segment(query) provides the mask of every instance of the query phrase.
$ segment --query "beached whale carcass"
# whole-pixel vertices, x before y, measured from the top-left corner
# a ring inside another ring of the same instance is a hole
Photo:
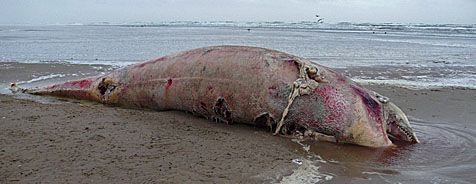
[[[414,142],[418,141],[404,113],[385,97],[364,88],[343,75],[328,68],[311,62],[305,59],[278,51],[255,47],[233,46],[213,46],[186,51],[122,68],[105,75],[57,84],[42,88],[28,89],[23,91],[33,94],[58,96],[97,101],[105,104],[136,108],[145,108],[159,110],[179,110],[191,112],[204,117],[229,123],[235,122],[268,126],[277,134],[289,134],[299,132],[308,136],[317,136],[321,134],[331,136],[338,142],[374,147],[379,147],[393,145],[389,137],[395,140]]]

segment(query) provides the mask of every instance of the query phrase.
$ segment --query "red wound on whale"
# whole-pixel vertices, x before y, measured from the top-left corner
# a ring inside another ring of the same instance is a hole
[[[65,83],[67,85],[69,85],[73,87],[78,87],[82,89],[90,87],[90,86],[92,82],[92,81],[88,79],[84,79],[84,80],[77,81],[73,81]]]
[[[346,101],[346,100],[343,94],[339,92],[340,91],[336,88],[331,86],[324,86],[326,87],[318,88],[314,91],[320,95],[323,99],[324,104],[328,111],[326,116],[324,122],[320,122],[323,124],[332,124],[336,129],[337,130],[341,130],[343,129],[341,122],[345,122],[345,113],[349,110],[350,106]]]
[[[166,89],[170,89],[170,87],[171,87],[173,82],[172,79],[168,79],[165,87]]]
[[[366,107],[366,109],[370,115],[372,117],[378,122],[382,123],[381,109],[380,104],[369,95],[368,92],[365,91],[360,87],[353,85],[351,85],[351,87],[355,93],[361,97],[363,103]]]

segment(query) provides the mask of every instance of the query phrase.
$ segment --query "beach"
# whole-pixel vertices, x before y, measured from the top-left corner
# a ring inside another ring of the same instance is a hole
[[[65,102],[58,104],[43,104],[2,95],[0,99],[1,103],[1,130],[0,139],[2,143],[0,162],[0,182],[5,183],[19,182],[23,183],[40,182],[51,183],[138,183],[151,182],[155,183],[212,182],[221,183],[235,181],[258,183],[277,177],[284,172],[289,172],[293,165],[290,161],[299,155],[286,145],[291,143],[289,139],[273,136],[268,132],[249,126],[219,124],[181,112],[156,112],[144,110],[135,110],[106,107],[102,105]]]
[[[326,175],[329,183],[354,182],[364,182],[379,183],[383,181],[378,173],[385,174],[386,180],[395,181],[422,182],[417,176],[409,177],[400,173],[400,168],[410,168],[415,172],[431,173],[435,165],[452,166],[466,159],[465,166],[472,167],[476,161],[473,154],[476,111],[476,90],[450,89],[414,90],[393,86],[371,85],[366,87],[386,95],[406,112],[415,128],[421,143],[397,149],[373,149],[356,146],[321,142],[298,143],[287,137],[273,136],[269,130],[246,125],[218,123],[194,116],[188,113],[175,111],[157,112],[148,110],[126,109],[88,102],[26,95],[0,95],[0,138],[2,146],[0,153],[0,181],[7,183],[51,182],[66,183],[91,182],[159,182],[170,183],[193,182],[218,182],[275,183],[289,177],[299,181],[295,176],[300,165],[293,163],[293,159],[308,160],[322,168],[311,172],[313,179],[326,180]],[[445,181],[468,182],[475,180],[469,169],[467,173],[459,171],[443,178]],[[18,70],[8,69],[21,76],[23,69],[33,66],[17,64]],[[87,66],[72,66],[88,72]],[[448,124],[452,127],[438,127],[439,124]],[[456,134],[451,129],[457,129],[463,132]],[[304,146],[309,146],[311,150],[305,151]]]
[[[182,26],[173,27],[95,26],[78,26],[0,27],[0,115],[0,183],[205,183],[447,183],[474,183],[476,167],[476,92],[474,54],[476,50],[471,35],[411,31],[395,32],[388,30],[388,35],[374,35],[366,30],[313,30],[309,28],[253,28],[251,33],[235,27]],[[221,44],[261,46],[285,51],[333,68],[368,88],[388,97],[406,113],[421,143],[383,148],[370,148],[353,145],[301,140],[285,136],[273,136],[269,130],[248,125],[219,123],[195,116],[186,112],[119,108],[85,101],[11,93],[7,88],[12,81],[23,87],[33,87],[107,73],[118,68],[173,52],[204,46]]]

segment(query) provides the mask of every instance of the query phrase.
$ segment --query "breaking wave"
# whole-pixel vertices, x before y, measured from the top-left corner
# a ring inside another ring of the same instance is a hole
[[[360,23],[342,22],[333,24],[331,23],[320,23],[313,21],[287,22],[278,21],[260,22],[249,22],[227,21],[172,21],[170,22],[139,22],[129,23],[113,24],[105,22],[90,24],[93,25],[113,25],[131,27],[150,27],[173,26],[207,27],[224,27],[269,28],[283,28],[306,29],[337,30],[360,31],[391,31],[414,32],[446,33],[445,34],[451,33],[464,34],[476,34],[476,24],[412,24],[390,23]]]

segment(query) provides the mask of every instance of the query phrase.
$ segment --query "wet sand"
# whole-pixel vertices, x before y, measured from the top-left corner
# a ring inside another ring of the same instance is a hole
[[[436,123],[456,123],[465,125],[467,127],[471,127],[476,128],[476,90],[464,89],[442,89],[420,90],[413,90],[397,87],[372,85],[367,87],[391,98],[391,100],[397,104],[411,119],[414,118]]]
[[[458,167],[463,161],[467,164],[474,165],[474,138],[460,147],[454,146],[443,147],[455,151],[446,153],[431,149],[438,146],[438,138],[424,133],[426,125],[434,123],[453,124],[469,129],[476,129],[476,91],[456,89],[421,90],[411,90],[393,86],[374,86],[368,87],[389,97],[407,113],[412,120],[424,120],[415,127],[422,143],[409,149],[414,157],[427,160],[411,160],[401,155],[399,148],[383,149],[371,149],[349,145],[338,145],[331,143],[308,143],[311,151],[307,152],[300,145],[285,137],[274,136],[266,130],[246,125],[217,123],[182,112],[171,111],[161,112],[143,110],[125,109],[81,101],[43,100],[50,103],[40,103],[27,99],[22,99],[9,95],[0,95],[0,183],[30,183],[34,182],[51,183],[145,183],[182,183],[186,182],[249,183],[275,183],[295,175],[301,168],[291,160],[298,158],[305,160],[318,155],[322,164],[317,172],[330,174],[329,183],[351,182],[378,183],[393,181],[413,182],[421,180],[407,177],[405,171],[409,168],[424,174],[431,171],[416,168],[435,167],[432,162],[442,162],[439,156],[462,158],[457,161],[442,163],[440,167]],[[436,175],[443,180],[422,177],[423,181],[450,183],[470,183],[475,181],[474,166],[453,173]],[[5,78],[2,72],[2,81],[10,80]]]
[[[99,75],[99,74],[110,71],[118,67],[116,67],[105,65],[83,65],[63,63],[58,62],[56,63],[29,63],[7,62],[0,62],[0,86],[5,86],[11,83],[20,83],[28,82],[27,87],[32,83],[38,85],[45,85],[51,83],[89,76]],[[49,77],[42,79],[40,81],[40,77]]]
[[[75,183],[79,182],[110,183],[124,182],[131,183],[154,182],[171,182],[175,183],[192,182],[215,182],[238,181],[254,182],[273,179],[272,173],[276,171],[286,171],[292,168],[291,160],[299,156],[288,148],[289,140],[274,136],[270,133],[254,127],[216,123],[181,112],[159,112],[106,107],[102,105],[65,102],[58,104],[44,104],[23,100],[18,100],[3,94],[0,98],[1,103],[0,122],[0,138],[1,142],[0,159],[0,183],[17,181],[30,183],[34,182]],[[265,177],[260,177],[262,173]]]

